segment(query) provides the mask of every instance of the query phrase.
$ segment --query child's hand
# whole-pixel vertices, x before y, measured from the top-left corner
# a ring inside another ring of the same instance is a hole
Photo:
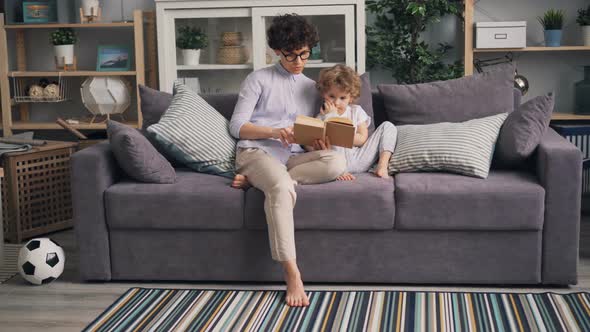
[[[326,115],[329,113],[333,112],[337,112],[337,109],[335,105],[332,101],[328,100],[325,100],[323,105],[320,109],[320,114],[325,116]]]

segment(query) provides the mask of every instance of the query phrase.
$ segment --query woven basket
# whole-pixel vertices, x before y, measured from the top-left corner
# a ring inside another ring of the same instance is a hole
[[[222,32],[221,36],[221,40],[224,46],[240,46],[242,42],[243,41],[241,32]]]
[[[226,46],[224,47],[220,47],[217,54],[217,63],[222,64],[241,64],[245,63],[248,59],[248,55],[246,50],[244,46]]]

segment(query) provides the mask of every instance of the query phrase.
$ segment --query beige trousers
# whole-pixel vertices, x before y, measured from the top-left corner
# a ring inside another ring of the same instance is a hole
[[[236,169],[238,173],[245,175],[253,186],[263,191],[265,195],[264,210],[266,215],[271,253],[273,259],[279,261],[292,260],[296,258],[294,231],[293,211],[296,201],[296,194],[293,179],[299,184],[312,184],[330,182],[346,171],[346,162],[343,155],[333,151],[324,150],[304,153],[292,156],[288,161],[286,166],[265,151],[257,148],[240,148],[237,153],[236,160]]]

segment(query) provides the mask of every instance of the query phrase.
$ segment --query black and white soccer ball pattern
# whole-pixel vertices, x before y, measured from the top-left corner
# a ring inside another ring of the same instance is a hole
[[[20,250],[18,260],[18,269],[23,278],[29,282],[36,285],[46,284],[56,279],[62,274],[65,263],[65,255],[61,246],[54,241],[48,238],[36,238],[27,242]]]

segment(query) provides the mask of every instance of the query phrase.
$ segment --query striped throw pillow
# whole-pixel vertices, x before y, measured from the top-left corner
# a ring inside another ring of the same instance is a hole
[[[459,123],[452,123],[448,122],[424,125],[403,125],[397,127],[398,131],[397,144],[389,164],[390,173],[429,171],[444,171],[482,178],[487,178],[496,141],[501,127],[508,114],[501,114]]]
[[[229,133],[229,121],[212,107],[199,95],[180,83],[175,83],[174,87],[175,93],[170,106],[162,116],[158,123],[152,125],[147,128],[148,132],[165,153],[190,168],[198,172],[218,175],[230,178],[234,176],[236,141]]]

